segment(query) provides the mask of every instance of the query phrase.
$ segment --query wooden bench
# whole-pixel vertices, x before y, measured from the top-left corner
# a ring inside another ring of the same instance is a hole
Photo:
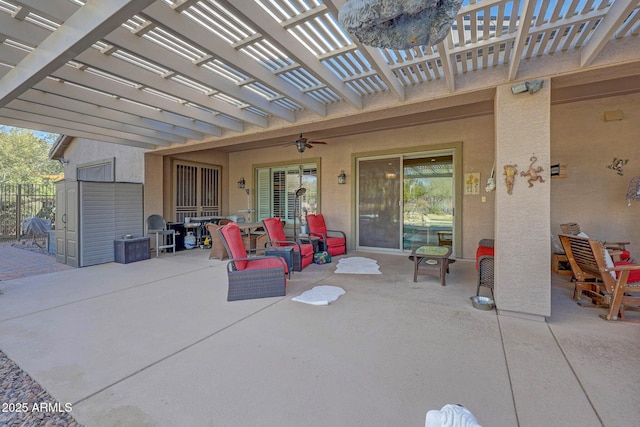
[[[608,262],[605,248],[602,242],[596,240],[570,235],[559,235],[560,239],[573,272],[575,281],[574,300],[578,300],[583,295],[588,296],[595,307],[609,307],[608,315],[600,315],[607,320],[626,320],[624,314],[625,308],[632,307],[638,308],[640,304],[640,265],[619,262],[617,266],[612,261]]]

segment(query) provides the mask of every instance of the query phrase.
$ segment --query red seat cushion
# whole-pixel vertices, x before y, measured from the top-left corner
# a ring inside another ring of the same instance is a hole
[[[479,258],[483,256],[494,256],[494,248],[492,247],[480,246],[477,248],[476,257],[476,270],[478,270],[478,266]]]
[[[246,250],[242,238],[240,230],[237,223],[233,222],[224,226],[219,230],[222,234],[229,248],[231,258],[246,258],[247,256]],[[234,262],[236,269],[243,270],[247,267],[247,260],[239,260]]]
[[[341,255],[345,253],[345,247],[346,243],[344,238],[340,237],[327,237],[327,246],[326,250],[333,256]]]
[[[307,222],[311,233],[319,233],[325,235],[327,234],[327,230],[326,225],[324,218],[322,214],[310,214],[306,216]]]
[[[263,220],[263,223],[267,232],[268,237],[270,241],[283,241],[287,240],[282,223],[280,218],[267,218]]]
[[[627,283],[631,283],[635,282],[640,281],[640,270],[636,270],[634,271],[630,271],[629,277],[627,281]],[[631,262],[625,261],[621,261],[619,262],[614,262],[614,265],[617,266],[631,265],[635,265],[637,264]],[[616,277],[619,277],[620,272],[616,272]]]
[[[246,261],[246,268],[243,270],[254,270],[276,268],[282,268],[284,263],[285,274],[288,273],[288,267],[286,261],[280,262],[280,260],[273,258],[258,258],[258,259]]]
[[[624,260],[628,260],[631,256],[630,251],[626,250],[623,250],[620,256],[620,259],[624,261]]]

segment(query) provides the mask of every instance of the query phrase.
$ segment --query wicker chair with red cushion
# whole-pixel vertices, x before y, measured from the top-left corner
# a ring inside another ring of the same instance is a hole
[[[228,279],[228,301],[279,296],[285,296],[287,264],[281,257],[269,256],[262,256],[248,257],[241,234],[240,229],[236,223],[230,223],[216,230],[220,237],[231,259],[227,265]]]
[[[481,239],[476,252],[476,270],[478,271],[477,278],[477,295],[480,295],[480,287],[483,286],[489,288],[493,297],[494,279],[494,239]]]
[[[344,232],[337,230],[329,230],[326,226],[325,220],[322,214],[308,214],[306,217],[310,235],[319,237],[322,250],[327,251],[332,256],[342,255],[347,253],[346,244],[346,236]],[[330,237],[329,233],[333,233],[334,235]]]
[[[293,271],[302,271],[302,269],[312,263],[314,250],[313,249],[313,245],[309,243],[299,243],[291,240],[287,240],[282,222],[280,218],[266,218],[262,222],[267,234],[267,246],[285,247],[290,246],[294,247],[293,258]]]

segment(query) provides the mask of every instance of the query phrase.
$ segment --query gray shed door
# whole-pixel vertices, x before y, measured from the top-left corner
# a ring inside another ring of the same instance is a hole
[[[81,267],[114,261],[114,239],[119,238],[125,234],[130,234],[137,238],[143,236],[143,201],[142,184],[128,183],[80,182],[80,263]]]

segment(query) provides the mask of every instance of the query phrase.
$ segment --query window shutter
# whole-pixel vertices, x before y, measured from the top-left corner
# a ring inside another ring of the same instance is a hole
[[[271,217],[271,184],[269,168],[257,169],[257,219],[260,220]]]

